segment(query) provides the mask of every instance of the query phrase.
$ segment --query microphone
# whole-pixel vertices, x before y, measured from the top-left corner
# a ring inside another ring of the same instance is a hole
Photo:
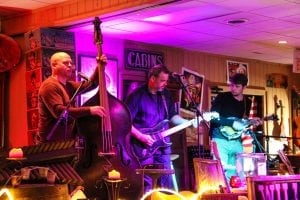
[[[77,75],[81,78],[88,82],[90,81],[90,78],[88,76],[81,72],[78,72]]]

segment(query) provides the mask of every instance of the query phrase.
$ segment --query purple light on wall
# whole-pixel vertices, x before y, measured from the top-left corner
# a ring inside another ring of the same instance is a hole
[[[89,76],[92,74],[96,66],[97,66],[96,57],[98,53],[97,48],[94,42],[93,34],[83,34],[78,32],[75,34],[76,48],[78,59],[78,64],[79,64],[76,69]],[[117,97],[118,92],[117,87],[118,89],[118,59],[112,58],[108,56],[108,61],[107,65],[105,69],[106,77],[106,84],[108,92],[113,95]],[[103,53],[107,55],[117,55],[116,49],[120,49],[122,46],[118,46],[117,42],[113,41],[110,39],[103,37]],[[81,96],[81,103],[82,103],[93,96],[95,94],[96,90],[89,93],[87,93]]]

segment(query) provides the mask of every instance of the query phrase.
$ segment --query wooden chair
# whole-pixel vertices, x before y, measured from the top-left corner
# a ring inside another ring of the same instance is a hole
[[[250,176],[245,179],[247,179],[248,197],[249,200],[299,200],[300,198],[300,175],[288,175],[272,176],[268,175],[270,176]]]

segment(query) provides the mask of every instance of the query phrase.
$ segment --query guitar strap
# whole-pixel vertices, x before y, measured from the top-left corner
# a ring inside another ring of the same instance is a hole
[[[166,99],[163,93],[161,93],[161,95],[164,106],[167,116],[167,119],[169,119],[168,107],[167,106]]]
[[[244,95],[243,97],[244,105],[244,109],[243,118],[247,118],[246,111],[247,110],[246,99]]]

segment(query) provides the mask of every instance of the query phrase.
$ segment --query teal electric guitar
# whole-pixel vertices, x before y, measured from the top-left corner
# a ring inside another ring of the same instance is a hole
[[[275,120],[277,119],[277,116],[273,114],[274,115],[267,116],[262,119],[257,118],[251,119],[239,119],[234,117],[230,117],[227,119],[233,119],[233,120],[241,122],[244,126],[245,127],[241,130],[235,130],[233,127],[229,126],[220,126],[219,129],[222,135],[228,139],[229,140],[236,139],[240,137],[244,131],[247,131],[249,127],[253,125],[256,126],[260,125],[264,122],[262,121]]]

